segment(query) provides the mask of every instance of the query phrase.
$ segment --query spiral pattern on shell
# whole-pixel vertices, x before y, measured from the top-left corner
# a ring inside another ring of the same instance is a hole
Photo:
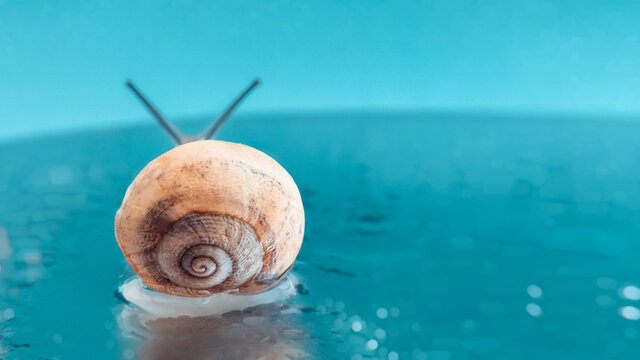
[[[121,206],[116,215],[116,238],[128,262],[149,288],[170,294],[185,296],[204,296],[224,292],[259,292],[277,284],[291,268],[301,245],[304,231],[304,213],[299,192],[292,178],[277,162],[265,154],[248,146],[220,141],[211,140],[190,143],[178,146],[149,163],[140,173],[128,189]]]
[[[246,224],[229,216],[208,214],[190,214],[175,223],[169,231],[159,243],[155,250],[159,267],[168,279],[180,286],[197,289],[212,289],[222,291],[235,288],[252,278],[262,267],[262,249],[253,230]]]

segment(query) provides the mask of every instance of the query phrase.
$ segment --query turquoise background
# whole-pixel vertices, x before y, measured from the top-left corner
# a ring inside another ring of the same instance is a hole
[[[130,77],[172,118],[211,114],[221,110],[255,75],[264,79],[264,86],[249,99],[240,112],[255,113],[302,112],[334,110],[368,111],[446,110],[634,115],[640,111],[640,67],[636,66],[640,53],[640,3],[636,1],[331,1],[63,1],[0,1],[0,137],[91,127],[102,127],[149,120],[145,111],[122,85]]]
[[[252,94],[216,138],[249,145],[273,157],[291,174],[299,187],[305,208],[305,238],[292,272],[299,280],[298,295],[286,301],[225,316],[228,322],[197,318],[172,325],[200,331],[204,351],[221,359],[258,358],[266,347],[304,350],[314,359],[444,360],[637,359],[640,352],[640,161],[640,1],[230,1],[226,2],[166,1],[0,1],[0,331],[1,359],[137,359],[146,346],[161,352],[175,339],[159,336],[141,316],[115,292],[132,273],[114,239],[114,216],[130,183],[147,163],[174,145],[123,84],[129,78],[190,135],[202,129],[257,75],[264,84]],[[201,328],[203,319],[217,326]]]

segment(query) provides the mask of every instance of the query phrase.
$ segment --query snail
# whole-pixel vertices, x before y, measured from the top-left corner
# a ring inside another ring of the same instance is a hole
[[[262,292],[278,284],[290,270],[301,247],[304,231],[304,210],[299,190],[289,173],[271,157],[251,146],[212,139],[239,103],[260,83],[257,79],[240,95],[208,129],[199,136],[185,136],[159,112],[130,81],[127,85],[148,109],[176,144],[174,148],[154,159],[143,168],[128,188],[115,218],[115,233],[117,242],[127,261],[148,288],[165,294],[189,297],[205,297],[221,293],[235,293],[246,294]]]

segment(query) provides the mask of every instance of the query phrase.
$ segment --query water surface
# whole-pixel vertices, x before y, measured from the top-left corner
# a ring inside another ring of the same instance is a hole
[[[640,353],[640,262],[640,124],[606,119],[501,117],[458,115],[328,115],[239,117],[229,122],[219,138],[255,146],[278,160],[298,183],[305,206],[307,227],[303,246],[293,272],[301,280],[300,295],[286,302],[227,317],[157,325],[164,329],[201,327],[212,340],[237,345],[238,336],[222,341],[212,330],[234,325],[258,335],[245,341],[284,353],[283,344],[317,359],[636,359]],[[116,287],[132,274],[115,243],[112,219],[131,180],[147,162],[172,147],[168,138],[151,121],[148,126],[38,137],[0,144],[0,302],[3,359],[137,359],[146,342],[119,321],[126,306],[115,296]],[[164,344],[146,343],[147,348],[160,349]],[[205,123],[193,122],[194,130]]]

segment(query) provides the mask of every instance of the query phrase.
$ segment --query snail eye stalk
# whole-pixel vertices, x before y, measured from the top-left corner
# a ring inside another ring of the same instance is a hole
[[[260,79],[255,79],[226,109],[213,123],[206,131],[196,136],[188,136],[184,134],[174,125],[165,118],[159,111],[137,88],[131,81],[126,81],[126,86],[131,89],[138,98],[156,119],[161,126],[169,135],[176,145],[179,145],[193,141],[200,140],[207,140],[213,138],[218,132],[231,115],[236,108],[252,90],[260,84]]]
[[[169,135],[172,139],[176,145],[180,145],[186,142],[187,137],[175,126],[164,117],[150,102],[137,88],[131,81],[127,81],[126,86],[131,89],[138,98],[146,107],[156,119],[162,127]]]
[[[199,138],[205,140],[213,138],[224,124],[238,105],[242,102],[247,95],[256,87],[260,84],[260,79],[255,79],[227,108],[206,131],[199,136]]]

